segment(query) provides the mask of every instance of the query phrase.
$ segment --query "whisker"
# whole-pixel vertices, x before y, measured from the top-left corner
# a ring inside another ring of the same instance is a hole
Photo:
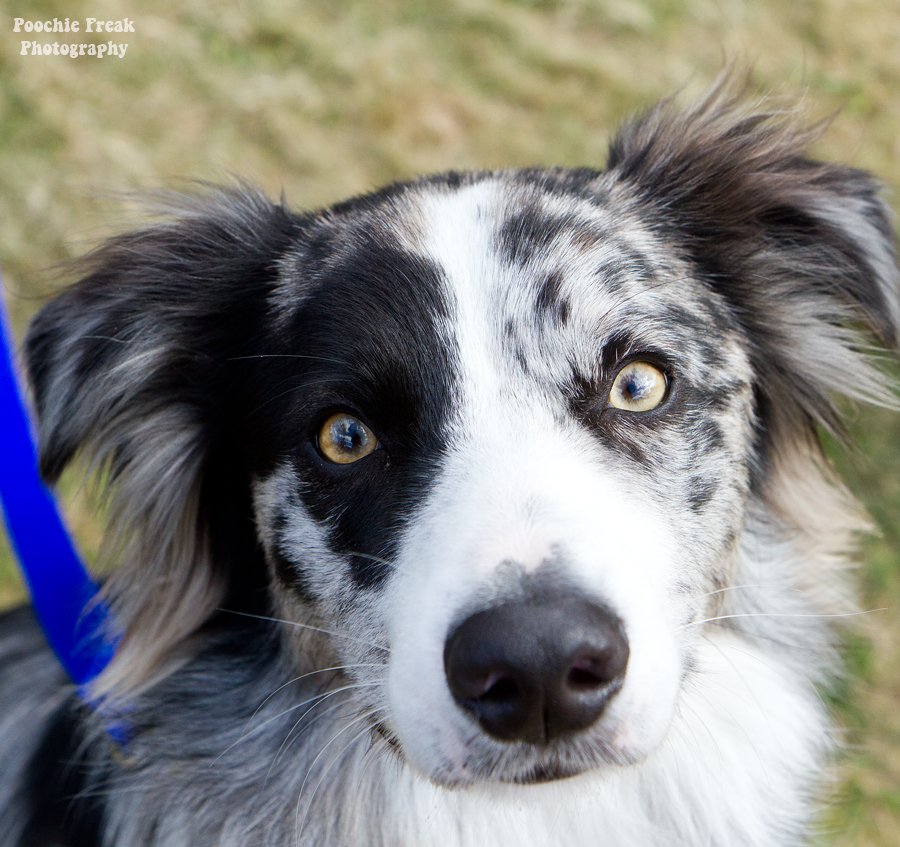
[[[93,334],[81,336],[84,340],[98,340],[111,342],[124,345],[129,343],[126,339],[122,339],[110,336]]]
[[[302,783],[298,795],[295,817],[295,825],[298,845],[302,829],[306,824],[311,806],[311,801],[307,806],[302,822],[299,820],[300,804],[303,793],[309,777],[318,761],[330,746],[336,741],[338,737],[357,724],[378,713],[382,709],[376,708],[359,715],[337,732],[333,736],[323,747],[312,762]],[[336,761],[363,735],[371,729],[367,724],[363,730],[352,738],[350,743],[344,748],[335,760]],[[333,762],[325,771],[316,787],[316,791],[324,778],[330,770],[334,763]],[[310,801],[315,797],[314,791]]]
[[[331,363],[345,366],[349,366],[348,362],[336,359],[312,355],[296,354],[258,354],[254,355],[249,355],[229,357],[226,361],[236,361],[253,359],[274,358],[306,359],[311,360]]]
[[[743,589],[760,589],[773,588],[773,585],[761,584],[744,584],[742,585],[737,585],[724,587],[708,592],[694,596],[693,599],[699,600],[725,592]]]
[[[314,709],[321,705],[330,697],[343,692],[352,688],[357,689],[374,687],[382,683],[369,683],[371,684],[347,687],[326,693],[317,698],[316,702],[307,709],[293,725],[286,735],[274,757],[266,775],[266,782],[279,759],[283,757],[294,743],[301,736],[293,734],[306,716]],[[341,700],[328,709],[314,717],[306,728],[313,726],[319,719],[330,715],[347,705],[346,701]]]
[[[655,291],[666,286],[690,281],[691,277],[681,276],[646,285],[639,290],[630,293],[615,297],[615,302],[604,313],[601,317],[601,321],[605,321],[616,310],[647,294]]]
[[[267,719],[261,724],[248,732],[245,728],[240,737],[230,745],[211,763],[209,767],[214,765],[231,750],[244,741],[248,740],[261,732],[263,728],[273,721],[289,713],[295,709],[300,708],[324,697],[328,694],[344,690],[343,688],[337,690],[322,692],[275,715]],[[258,710],[248,720],[248,724],[255,716]]]
[[[373,555],[351,550],[346,550],[345,555],[357,556],[371,560],[377,563],[382,564],[394,570],[404,573],[410,573],[409,569],[401,567],[398,563]]]
[[[328,717],[345,705],[347,705],[347,701],[342,701],[336,704],[331,707],[313,716],[305,728],[309,729],[322,720]],[[381,682],[367,684],[364,686],[357,686],[358,689],[367,688],[376,688],[385,684]],[[291,744],[294,744],[292,739]],[[364,706],[370,704],[363,704]]]
[[[741,649],[734,645],[730,645],[729,650],[748,657],[767,668],[788,683],[792,683],[791,675],[775,664],[765,661],[759,653]],[[732,662],[721,645],[715,642],[709,635],[704,633],[702,637],[704,641],[717,650],[724,660],[728,662],[746,687],[752,692],[752,687],[738,670],[737,666]],[[828,706],[819,688],[807,674],[801,671],[792,671],[791,673],[799,672],[802,677],[808,683],[809,688],[827,711]]]
[[[447,801],[449,792],[442,792],[429,813],[425,821],[425,825],[421,831],[422,838],[424,838],[435,824],[442,809]],[[382,741],[387,747],[387,741]]]
[[[330,695],[346,691],[371,687],[384,684],[380,682],[372,682],[370,683],[355,683],[320,693],[299,703],[297,703],[269,718],[256,727],[249,731],[245,730],[237,740],[230,745],[211,762],[209,767],[213,766],[231,750],[244,741],[252,738],[260,733],[266,726],[293,711],[311,703],[318,705],[315,701],[319,701]],[[248,721],[248,725],[259,711],[260,705]],[[298,721],[302,721],[306,713]]]
[[[307,390],[318,385],[327,385],[332,384],[332,380],[324,378],[313,380],[304,380],[303,385],[293,385],[289,388],[285,390],[266,398],[254,408],[244,417],[242,423],[248,421],[256,415],[269,404],[283,397],[291,394],[297,391]],[[292,381],[292,378],[281,381],[283,383]]]
[[[719,616],[696,621],[682,625],[679,629],[684,629],[717,621],[742,618],[758,618],[762,617],[787,618],[844,618],[861,616],[886,611],[887,607],[858,612],[830,614],[828,613],[739,613]]]
[[[323,773],[310,796],[306,809],[303,820],[300,825],[299,832],[301,833],[306,824],[311,806],[318,791],[327,776],[348,750],[362,737],[371,730],[369,726],[365,726],[362,730],[353,737],[327,767]],[[370,750],[373,745],[370,744]],[[367,715],[362,716],[367,718]]]
[[[345,555],[351,555],[369,559],[378,563],[384,564],[391,567],[395,566],[393,563],[386,559],[370,554],[368,554],[353,550],[347,550]]]
[[[380,663],[351,663],[353,664],[340,665],[308,672],[285,682],[263,699],[248,720],[248,724],[255,718],[258,713],[271,698],[288,686],[318,674],[334,671],[342,671],[354,668],[377,667],[386,667]]]
[[[330,630],[298,622],[266,616],[226,609],[220,607],[217,611],[255,619],[274,622],[331,635],[337,637],[342,638],[362,644],[366,646],[386,652],[390,652],[390,648],[377,644],[373,642]]]

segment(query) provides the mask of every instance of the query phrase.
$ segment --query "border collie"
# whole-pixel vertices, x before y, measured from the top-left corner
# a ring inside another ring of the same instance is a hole
[[[380,847],[769,847],[807,843],[834,744],[819,691],[839,668],[832,621],[854,607],[841,573],[863,518],[821,454],[818,431],[842,432],[837,396],[890,405],[894,388],[870,357],[875,344],[893,351],[900,331],[900,290],[890,215],[870,175],[805,157],[820,128],[801,126],[792,113],[751,106],[727,83],[687,110],[667,102],[626,124],[612,142],[606,169],[453,172],[394,185],[315,213],[297,214],[243,185],[173,199],[162,219],[108,241],[84,261],[78,281],[36,315],[24,346],[41,436],[41,471],[50,483],[79,455],[110,482],[108,553],[121,563],[104,588],[125,634],[115,658],[92,691],[127,723],[128,741],[112,741],[103,717],[80,701],[24,607],[0,618],[0,842],[7,847]]]

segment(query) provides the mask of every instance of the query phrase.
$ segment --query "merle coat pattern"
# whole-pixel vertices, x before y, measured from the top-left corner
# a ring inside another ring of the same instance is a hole
[[[821,456],[816,430],[842,431],[835,395],[890,405],[893,390],[864,350],[897,347],[900,301],[892,228],[877,184],[863,171],[811,161],[804,152],[816,134],[789,114],[750,110],[725,86],[685,111],[668,102],[625,125],[612,143],[607,168],[450,173],[391,186],[313,214],[297,214],[243,185],[170,200],[165,220],[109,241],[84,260],[80,280],[44,308],[32,323],[25,350],[41,435],[41,471],[51,483],[77,455],[105,471],[111,484],[108,548],[122,562],[105,588],[126,631],[117,659],[94,687],[127,717],[131,741],[119,748],[77,698],[25,608],[0,619],[0,842],[10,846],[122,847],[588,845],[599,847],[766,847],[807,843],[832,746],[828,717],[817,692],[838,668],[831,618],[854,608],[840,571],[862,517]]]

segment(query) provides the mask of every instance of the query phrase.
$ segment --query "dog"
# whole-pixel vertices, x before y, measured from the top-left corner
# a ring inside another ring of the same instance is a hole
[[[834,622],[853,611],[853,594],[842,574],[864,517],[822,456],[818,432],[843,433],[838,397],[891,405],[895,389],[872,357],[873,344],[894,352],[900,332],[900,282],[889,213],[874,179],[860,170],[811,160],[805,152],[819,133],[789,111],[756,105],[728,82],[685,109],[667,101],[625,124],[611,143],[607,167],[451,173],[400,183],[317,212],[299,215],[244,184],[167,199],[164,217],[108,241],[82,262],[78,280],[36,315],[24,346],[40,433],[40,471],[51,484],[79,456],[109,484],[107,553],[120,562],[103,589],[124,632],[115,659],[91,689],[103,709],[85,705],[53,658],[29,609],[8,611],[0,623],[0,842],[11,847],[453,846],[762,847],[808,843],[836,747],[820,692],[841,671]],[[126,741],[109,737],[109,709],[128,727]]]

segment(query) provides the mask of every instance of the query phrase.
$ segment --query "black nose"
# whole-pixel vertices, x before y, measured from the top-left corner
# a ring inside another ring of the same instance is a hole
[[[541,745],[559,736],[587,728],[597,720],[611,696],[622,686],[630,650],[620,621],[608,608],[575,595],[511,601],[471,615],[451,633],[445,644],[444,665],[449,687],[459,706],[473,713],[485,731],[495,737],[506,741],[523,740]]]

